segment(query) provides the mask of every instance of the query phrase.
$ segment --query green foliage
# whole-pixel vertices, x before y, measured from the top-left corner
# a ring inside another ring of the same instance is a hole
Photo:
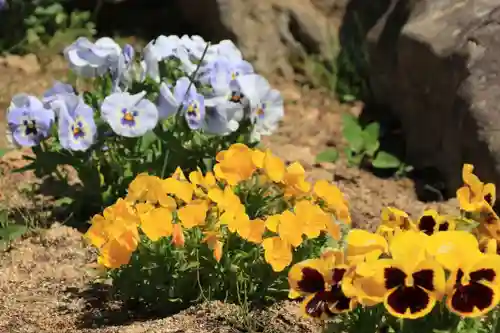
[[[359,308],[349,314],[340,316],[337,320],[329,323],[325,327],[324,333],[412,333],[426,332],[433,333],[495,333],[499,332],[498,319],[499,314],[498,310],[490,312],[487,317],[481,318],[463,318],[451,313],[442,307],[437,307],[428,315],[423,318],[414,320],[400,320],[386,315],[382,305],[371,308]]]
[[[28,231],[28,227],[25,225],[17,224],[12,221],[9,215],[9,211],[4,208],[0,208],[0,250],[6,249],[12,241],[24,235]]]
[[[339,156],[339,154],[337,150],[333,148],[329,148],[319,153],[316,157],[316,163],[320,163],[327,162],[332,163],[336,162]]]
[[[345,150],[349,165],[354,166],[370,165],[376,169],[394,169],[397,177],[411,170],[411,167],[406,165],[396,156],[380,149],[380,126],[378,122],[373,122],[363,127],[355,116],[346,113],[342,115],[342,124],[343,122],[342,134],[347,142],[347,146]],[[338,157],[338,153],[334,148],[330,148],[317,155],[317,162],[335,162]]]
[[[88,12],[73,11],[69,14],[63,6],[65,0],[9,0],[6,8],[0,11],[0,53],[4,52],[11,53],[20,53],[39,52],[44,48],[60,51],[61,47],[79,36],[92,37],[95,33],[95,27],[91,20],[91,14]]]

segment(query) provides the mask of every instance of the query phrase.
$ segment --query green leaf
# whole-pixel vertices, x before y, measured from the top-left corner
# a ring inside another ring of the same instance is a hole
[[[54,205],[58,207],[69,205],[71,205],[74,201],[74,199],[70,197],[63,197],[59,199],[57,199],[54,203]]]
[[[333,163],[337,161],[339,156],[339,155],[338,151],[334,148],[328,148],[323,151],[316,156],[316,163],[321,163],[326,162]]]
[[[379,138],[380,132],[380,127],[379,123],[375,122],[373,122],[368,125],[363,131],[364,146],[366,153],[370,156],[374,156],[380,146]]]
[[[348,162],[349,166],[359,166],[361,163],[363,159],[363,155],[361,154],[356,154],[348,156]]]
[[[379,151],[376,156],[374,160],[372,162],[372,166],[376,168],[383,169],[388,169],[397,168],[401,165],[401,161],[395,156],[389,153],[383,151]]]
[[[10,150],[7,149],[0,149],[0,157],[2,157]]]
[[[356,153],[360,153],[364,147],[364,143],[363,130],[355,117],[349,114],[344,114],[342,117],[343,127],[342,132],[343,136],[348,142],[351,149]]]
[[[11,224],[0,229],[0,239],[8,241],[11,241],[15,239],[20,237],[27,232],[28,229],[27,226],[15,224]]]
[[[141,137],[140,148],[140,152],[144,152],[150,148],[152,144],[156,142],[158,140],[158,136],[152,131],[148,131]]]

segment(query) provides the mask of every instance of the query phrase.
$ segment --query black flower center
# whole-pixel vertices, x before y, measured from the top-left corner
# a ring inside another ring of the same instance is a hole
[[[35,136],[38,134],[38,130],[36,126],[36,121],[34,120],[25,120],[24,119],[23,124],[25,128],[25,135],[28,136],[32,135]]]
[[[396,267],[389,267],[384,270],[385,287],[390,293],[387,301],[393,312],[401,315],[405,315],[409,311],[411,315],[427,310],[431,305],[429,293],[435,290],[434,283],[434,270],[426,269],[415,272],[411,275],[411,279],[413,279],[413,284],[408,286],[407,282],[408,274]]]
[[[495,291],[481,282],[488,282],[490,283],[494,281],[497,273],[492,269],[483,269],[469,273],[470,279],[468,284],[463,285],[464,272],[460,268],[457,272],[456,279],[454,287],[455,289],[451,298],[451,307],[457,312],[465,315],[473,313],[478,310],[482,312],[488,309],[493,303],[495,296]]]

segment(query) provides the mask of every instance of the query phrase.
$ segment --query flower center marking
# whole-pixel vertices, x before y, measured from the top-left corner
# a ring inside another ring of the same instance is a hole
[[[233,91],[229,97],[229,101],[235,103],[241,103],[241,101],[244,96],[244,95],[239,92],[237,92]]]
[[[75,139],[78,139],[84,136],[85,134],[83,127],[84,127],[82,122],[80,121],[76,121],[71,127],[72,132]]]
[[[25,135],[28,136],[32,135],[36,136],[38,133],[38,131],[36,127],[36,121],[34,120],[26,120],[26,118],[23,122],[23,124],[25,127]]]
[[[261,104],[261,105],[257,107],[256,113],[259,118],[263,118],[265,115],[266,108],[266,104],[264,103]]]
[[[199,105],[197,101],[193,101],[189,103],[187,107],[187,115],[191,117],[198,118],[199,118],[200,114]]]
[[[130,126],[131,127],[136,125],[135,117],[139,116],[137,111],[131,111],[126,108],[123,108],[121,112],[122,112],[123,116],[121,120],[122,124]]]

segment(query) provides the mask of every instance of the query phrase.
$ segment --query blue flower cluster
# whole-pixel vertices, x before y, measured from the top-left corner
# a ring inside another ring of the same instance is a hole
[[[237,131],[242,121],[251,121],[252,140],[259,141],[261,135],[270,135],[277,127],[284,114],[283,100],[280,92],[272,88],[265,78],[255,73],[251,64],[244,60],[240,51],[230,40],[224,40],[216,44],[210,44],[198,36],[162,36],[152,41],[143,49],[142,56],[138,56],[131,45],[120,46],[112,38],[104,37],[94,42],[82,37],[66,48],[64,54],[72,71],[81,77],[90,78],[108,77],[111,82],[111,92],[100,101],[98,110],[85,103],[83,95],[77,93],[71,85],[58,82],[40,98],[25,94],[14,95],[7,114],[10,140],[16,145],[32,147],[49,137],[56,124],[60,145],[65,149],[75,151],[84,151],[90,148],[97,138],[97,120],[105,121],[116,135],[126,137],[139,137],[152,130],[162,121],[173,116],[183,116],[190,130],[200,130],[206,133],[224,136]],[[150,100],[147,90],[136,92],[131,89],[135,84],[147,81],[155,82],[158,88],[154,100]],[[163,77],[162,70],[167,62],[173,60],[177,65],[181,75],[172,82]]]

